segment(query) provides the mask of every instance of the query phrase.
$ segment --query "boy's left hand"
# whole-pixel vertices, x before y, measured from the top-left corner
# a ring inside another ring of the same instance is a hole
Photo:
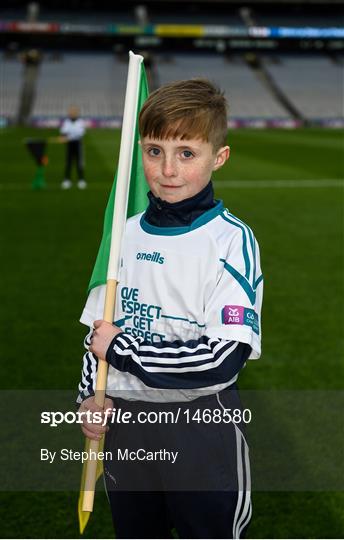
[[[116,335],[122,332],[121,329],[103,320],[97,320],[93,322],[94,330],[91,339],[91,344],[89,350],[96,355],[100,359],[106,360],[106,353],[109,347],[111,342]]]

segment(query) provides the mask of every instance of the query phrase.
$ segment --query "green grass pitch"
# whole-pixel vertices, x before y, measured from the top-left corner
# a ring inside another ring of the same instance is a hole
[[[260,245],[265,284],[263,322],[263,354],[261,360],[249,364],[240,378],[240,389],[279,389],[342,390],[344,377],[342,331],[343,323],[343,186],[332,181],[343,179],[343,133],[335,130],[294,130],[239,130],[230,132],[231,160],[215,175],[217,197],[222,198],[229,209],[253,228]],[[47,137],[57,133],[53,130],[7,128],[0,131],[1,180],[0,187],[2,272],[1,303],[1,389],[73,389],[79,383],[84,329],[78,322],[85,299],[85,293],[101,237],[103,214],[118,158],[119,132],[114,130],[89,130],[85,139],[86,175],[90,187],[84,191],[63,191],[58,187],[63,177],[63,145],[49,145],[48,152],[50,162],[46,171],[47,189],[38,192],[30,189],[36,168],[22,141],[26,136]],[[254,513],[248,536],[252,538],[341,538],[344,533],[344,496],[338,492],[258,492],[253,494]],[[1,537],[78,538],[76,507],[77,493],[1,493]],[[113,536],[109,510],[104,493],[97,493],[94,513],[85,532],[84,538],[104,538]],[[283,181],[310,180],[301,187],[284,187]],[[247,180],[257,183],[244,186]]]

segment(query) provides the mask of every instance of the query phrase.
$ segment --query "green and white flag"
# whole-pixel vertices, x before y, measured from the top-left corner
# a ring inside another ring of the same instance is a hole
[[[139,139],[138,122],[139,113],[144,103],[148,96],[148,88],[146,75],[144,66],[142,61],[139,88],[134,143],[132,157],[131,168],[127,214],[128,218],[145,210],[147,203],[147,193],[149,189],[145,178],[143,169],[141,148],[138,143]],[[114,215],[114,205],[118,172],[117,170],[114,180],[105,213],[103,230],[103,234],[96,261],[88,288],[88,291],[100,285],[106,284],[111,243],[111,234]]]
[[[121,141],[118,169],[116,173],[105,213],[102,239],[89,285],[89,294],[86,306],[80,320],[86,324],[93,325],[93,320],[87,309],[88,302],[95,303],[99,311],[98,318],[103,318],[109,322],[113,321],[115,293],[114,283],[118,281],[121,243],[125,228],[125,219],[143,211],[147,205],[147,195],[148,189],[143,170],[141,149],[139,143],[138,119],[141,108],[148,95],[147,81],[143,63],[143,57],[130,52],[128,76],[122,128]],[[102,472],[102,462],[88,459],[83,465],[78,508],[79,525],[81,535],[86,526],[93,508],[95,484]],[[97,404],[103,408],[104,402],[107,374],[107,362],[99,361],[98,366],[97,381],[95,393],[95,399]],[[86,439],[85,449],[92,450],[95,456],[102,447],[102,442]]]

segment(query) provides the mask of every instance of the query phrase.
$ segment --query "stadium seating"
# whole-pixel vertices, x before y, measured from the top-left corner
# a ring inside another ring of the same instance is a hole
[[[99,117],[122,116],[127,70],[127,64],[121,62],[112,55],[103,53],[95,54],[77,54],[69,53],[61,56],[61,60],[56,60],[46,57],[41,66],[36,99],[33,112],[33,116],[59,116],[64,115],[69,105],[75,103],[79,105],[83,115]],[[159,84],[174,80],[197,76],[207,76],[218,84],[225,92],[230,102],[230,112],[232,117],[262,117],[269,118],[286,116],[284,110],[272,100],[270,95],[253,73],[239,58],[232,62],[226,61],[222,56],[188,55],[174,56],[170,62],[163,54],[157,58]],[[7,115],[14,115],[20,84],[20,64],[13,62],[2,62],[6,67],[3,77],[6,99],[11,100],[12,105],[3,104],[3,108]]]
[[[102,118],[122,116],[127,72],[127,60],[120,61],[115,55],[108,53],[65,53],[56,55],[46,54],[40,68],[36,98],[32,116],[64,116],[70,104],[77,104],[80,108],[83,116]],[[285,110],[273,97],[271,93],[254,71],[250,69],[239,55],[227,60],[223,55],[200,54],[177,54],[171,55],[161,54],[156,56],[158,85],[174,80],[200,76],[208,77],[215,82],[224,90],[229,102],[231,118],[271,119],[276,118],[285,119],[290,117]],[[276,83],[296,108],[307,118],[314,119],[339,118],[343,116],[343,82],[342,77],[343,67],[340,63],[336,64],[324,56],[303,56],[281,55],[277,57],[266,56],[265,64]],[[1,87],[1,115],[14,119],[17,112],[22,78],[22,66],[18,60],[3,58],[0,63]]]
[[[204,76],[215,82],[224,90],[230,106],[230,117],[235,118],[285,118],[289,116],[282,107],[274,101],[270,93],[239,56],[231,61],[226,61],[223,56],[189,55],[174,56],[170,63],[164,63],[160,60],[158,69],[160,85],[173,80]]]
[[[46,60],[42,63],[36,101],[33,112],[34,116],[47,115],[64,115],[70,104],[77,104],[83,115],[88,116],[103,117],[121,115],[123,110],[127,69],[127,65],[118,61],[110,54],[63,54],[60,61]]]
[[[338,27],[342,27],[342,21],[335,17],[328,14],[325,18],[318,15],[313,15],[309,13],[306,15],[298,13],[296,15],[292,13],[288,16],[286,13],[274,15],[270,14],[261,14],[259,11],[254,14],[255,23],[260,26],[283,27],[314,27],[319,28]]]
[[[40,22],[53,22],[75,24],[73,23],[84,24],[109,24],[113,23],[130,24],[135,24],[136,22],[135,16],[133,11],[117,4],[116,9],[110,12],[102,11],[98,12],[94,10],[82,10],[70,9],[68,10],[41,9],[39,19]],[[19,8],[19,6],[11,8],[7,6],[1,10],[1,20],[5,20],[9,21],[14,20],[25,20],[27,16],[27,11],[24,6]]]
[[[0,111],[0,115],[12,118],[16,116],[18,111],[19,100],[21,84],[22,70],[23,69],[21,63],[17,60],[9,60],[2,58],[0,60],[0,74],[1,88]]]
[[[277,83],[291,101],[306,118],[314,119],[335,118],[343,117],[343,64],[339,63],[337,64],[324,56],[300,56],[284,55],[279,58],[279,62],[269,64],[269,70]]]

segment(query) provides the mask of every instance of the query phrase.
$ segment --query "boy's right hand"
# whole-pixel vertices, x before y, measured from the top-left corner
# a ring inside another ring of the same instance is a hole
[[[95,422],[93,423],[88,421],[86,415],[82,416],[83,423],[81,428],[84,435],[91,439],[96,440],[100,440],[101,436],[109,429],[107,425],[103,426],[103,422],[105,415],[105,411],[108,409],[112,409],[114,404],[111,398],[105,398],[104,405],[104,409],[95,403],[95,396],[91,396],[83,401],[80,406],[79,412],[84,412],[91,411],[92,413],[97,412],[102,412],[102,423]]]

